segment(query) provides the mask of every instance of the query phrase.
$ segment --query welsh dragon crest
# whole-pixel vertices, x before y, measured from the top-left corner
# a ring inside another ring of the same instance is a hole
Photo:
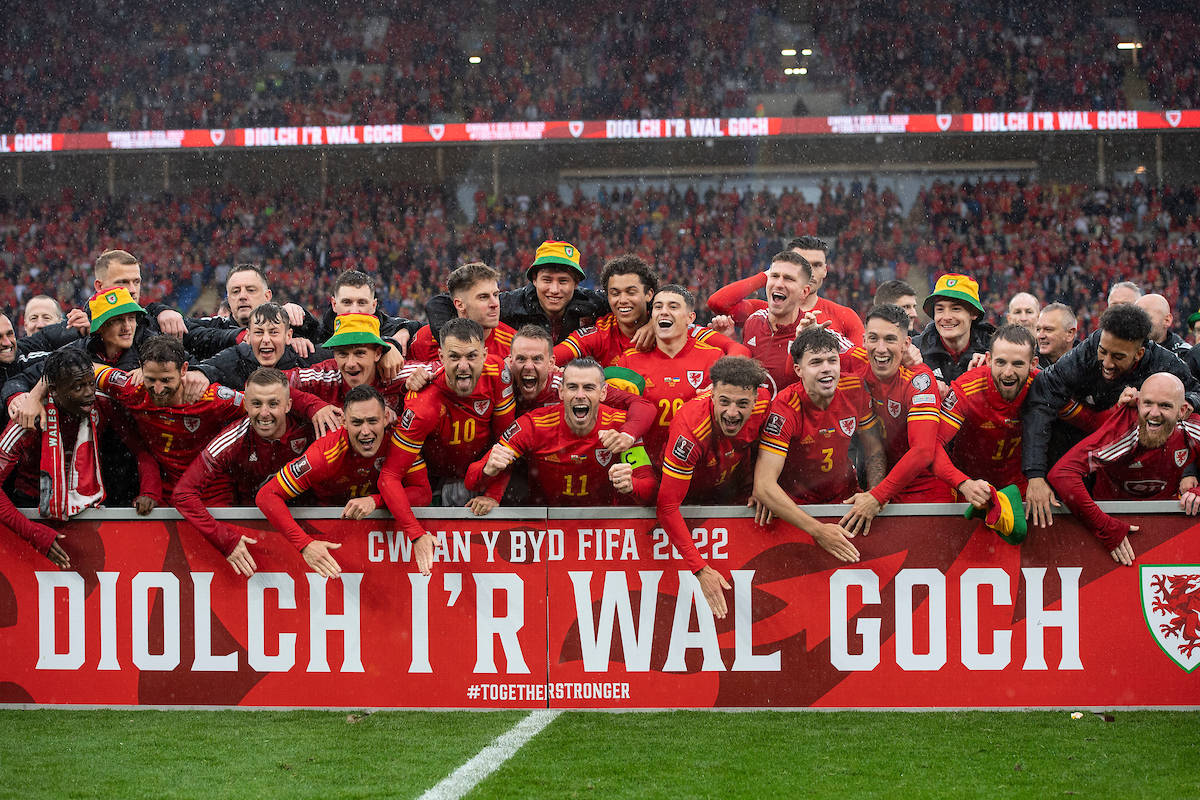
[[[1186,671],[1190,672],[1200,665],[1200,565],[1141,566],[1141,589],[1144,614],[1150,631],[1166,654]]]

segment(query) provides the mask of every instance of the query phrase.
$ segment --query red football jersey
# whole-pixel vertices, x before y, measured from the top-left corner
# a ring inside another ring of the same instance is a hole
[[[790,386],[775,397],[761,435],[760,452],[783,455],[786,459],[778,483],[795,502],[802,504],[838,504],[859,491],[854,465],[849,456],[850,439],[860,430],[871,430],[877,423],[865,383],[858,376],[842,376],[828,409],[818,409],[800,383]]]
[[[362,457],[352,448],[345,427],[326,434],[311,444],[302,456],[289,462],[264,484],[257,496],[257,504],[274,528],[282,534],[298,549],[302,549],[312,540],[295,521],[287,509],[286,502],[308,491],[312,493],[320,505],[342,505],[354,498],[372,496],[377,506],[383,507],[383,498],[376,490],[386,451],[383,447],[372,457]],[[417,459],[404,471],[405,485],[425,485],[427,494],[428,481],[423,462]]]
[[[938,437],[939,445],[945,448],[948,458],[935,454],[934,473],[953,488],[969,478],[985,480],[998,489],[1015,483],[1024,493],[1027,482],[1021,470],[1022,432],[1021,411],[1033,378],[1032,374],[1013,401],[1005,401],[994,386],[989,365],[980,365],[954,380],[941,404]],[[958,436],[959,430],[966,428],[968,435]]]
[[[244,415],[242,392],[217,384],[211,384],[195,404],[171,407],[155,406],[143,385],[129,386],[127,373],[111,367],[98,367],[96,371],[97,387],[119,401],[131,414],[141,437],[159,465],[162,478],[162,497],[155,500],[169,502],[176,484],[201,450],[228,424]]]
[[[880,484],[869,490],[879,502],[950,502],[953,498],[945,484],[932,473],[940,421],[939,410],[941,400],[932,370],[922,364],[911,368],[903,366],[886,383],[874,375],[867,352],[862,346],[855,346],[841,354],[842,373],[857,375],[864,380],[871,395],[874,413],[881,422],[889,473]]]
[[[796,335],[799,318],[790,325],[772,328],[768,313],[765,307],[749,315],[743,327],[743,341],[750,350],[751,356],[757,360],[769,374],[777,392],[793,384],[799,380],[794,368],[794,363],[789,352],[789,348]]]
[[[38,431],[20,426],[16,421],[11,420],[0,435],[0,485],[13,480],[12,495],[24,495],[31,502],[36,502],[39,496],[39,470],[41,450],[41,437]],[[11,530],[34,546],[40,552],[45,553],[53,543],[57,532],[40,523],[27,519],[17,508],[7,489],[0,493],[0,525]],[[73,443],[79,427],[73,423],[69,441]],[[63,425],[64,435],[68,432]]]
[[[643,397],[655,405],[657,412],[655,423],[645,436],[646,448],[653,463],[659,466],[671,421],[687,401],[694,397],[709,384],[708,372],[714,362],[723,355],[722,350],[688,337],[684,346],[673,358],[657,348],[647,351],[627,350],[617,361],[617,365],[637,372],[645,381]]]
[[[467,397],[461,399],[448,386],[443,375],[417,392],[410,392],[405,399],[405,408],[391,437],[398,447],[389,451],[388,470],[401,475],[422,452],[433,481],[464,478],[470,464],[489,448],[515,419],[515,400],[510,374],[503,361],[489,354],[475,391]]]
[[[614,314],[608,314],[598,320],[594,326],[586,327],[573,332],[562,342],[555,346],[553,354],[556,364],[563,366],[574,358],[591,356],[605,368],[616,365],[617,359],[634,346],[631,337],[624,336]],[[696,340],[717,347],[728,355],[748,355],[747,350],[740,344],[704,326],[690,325],[689,336]]]
[[[856,344],[863,342],[864,336],[864,324],[861,318],[850,308],[818,295],[813,311],[817,312],[817,321],[821,323],[830,322],[829,329],[841,334]]]
[[[285,371],[291,386],[315,396],[321,400],[341,408],[345,394],[350,390],[337,367],[335,359],[330,358],[307,367],[300,367]],[[398,413],[401,407],[406,388],[407,374],[401,373],[388,382],[384,382],[378,374],[372,384],[383,396],[388,407]]]
[[[290,461],[304,454],[314,439],[312,425],[301,417],[289,414],[285,430],[281,438],[274,440],[264,439],[253,430],[249,418],[234,423],[218,434],[191,464],[176,487],[173,498],[176,509],[225,556],[230,554],[240,539],[240,534],[207,512],[208,507],[252,506],[260,487]]]
[[[603,403],[613,408],[627,412],[626,422],[620,430],[636,440],[643,438],[654,423],[656,411],[654,405],[640,396],[609,384]],[[518,417],[533,410],[562,403],[559,393],[562,379],[562,370],[556,367],[550,375],[544,388],[534,399],[526,401],[518,396],[516,411]]]
[[[652,469],[647,464],[633,469],[633,492],[626,495],[615,490],[608,478],[609,467],[620,460],[600,443],[599,435],[602,430],[620,430],[627,420],[625,412],[601,404],[596,426],[585,436],[577,436],[566,424],[564,406],[560,403],[524,415],[504,432],[498,443],[527,461],[530,475],[531,503],[542,505],[569,507],[644,504],[653,496],[656,483]],[[501,497],[512,469],[490,478],[482,473],[489,454],[485,453],[481,459],[472,464],[467,479],[467,487],[476,491],[486,488],[488,496]]]
[[[561,402],[560,391],[562,376],[562,369],[553,367],[544,387],[534,398],[527,400],[518,393],[517,397],[516,412],[517,416],[548,406]]]
[[[25,517],[15,506],[14,496],[23,496],[36,504],[40,503],[42,452],[43,442],[49,436],[41,431],[23,427],[11,419],[0,434],[0,485],[6,488],[0,494],[0,525],[13,531],[44,553],[53,542],[56,532],[44,525]],[[69,463],[73,461],[81,420],[60,414],[58,418],[64,458]],[[113,412],[107,399],[96,395],[96,428],[92,433],[93,441],[98,442]],[[53,408],[51,401],[47,401],[48,410]]]
[[[759,435],[770,406],[770,392],[765,388],[760,388],[751,414],[742,430],[733,438],[725,437],[713,423],[712,391],[706,391],[684,404],[671,423],[663,456],[662,478],[657,501],[657,519],[691,571],[696,572],[705,565],[697,551],[688,528],[679,511],[679,506],[687,502],[694,504],[739,504],[747,502],[753,483],[753,460]]]
[[[1151,449],[1142,446],[1138,439],[1138,409],[1134,406],[1116,408],[1105,423],[1078,443],[1054,465],[1047,478],[1071,512],[1111,550],[1117,547],[1128,532],[1130,523],[1116,519],[1099,509],[1094,500],[1166,500],[1178,497],[1179,483],[1187,466],[1194,463],[1200,455],[1200,416],[1194,415],[1178,423],[1163,446]],[[1095,485],[1090,495],[1085,484],[1085,477],[1095,474]]]
[[[40,493],[40,482],[41,432],[35,429],[24,428],[15,420],[10,420],[0,435],[0,485],[5,485],[4,498],[8,498],[10,494],[36,499]],[[72,449],[78,434],[79,420],[64,417],[60,429],[64,442],[71,442]]]
[[[744,325],[753,313],[768,308],[765,300],[748,298],[752,294],[766,288],[767,272],[763,271],[740,280],[719,289],[710,296],[707,305],[714,314],[730,315],[738,325]],[[864,326],[861,319],[852,309],[818,295],[813,310],[818,312],[818,322],[831,322],[830,329],[841,334],[857,344],[863,341]]]
[[[413,337],[407,349],[407,361],[429,363],[439,361],[439,344],[433,336],[429,325],[424,325]],[[515,329],[501,321],[496,328],[485,329],[484,343],[487,353],[503,359],[510,354],[511,344]]]

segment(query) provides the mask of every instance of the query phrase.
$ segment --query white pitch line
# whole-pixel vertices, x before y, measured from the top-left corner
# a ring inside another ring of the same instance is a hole
[[[422,795],[419,800],[457,800],[462,797],[514,755],[516,751],[548,725],[562,712],[558,709],[539,709],[533,711],[452,773]]]

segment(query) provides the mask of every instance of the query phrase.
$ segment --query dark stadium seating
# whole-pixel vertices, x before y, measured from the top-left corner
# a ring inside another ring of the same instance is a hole
[[[1186,109],[1200,107],[1200,53],[1195,45],[1200,34],[1200,26],[1193,17],[1181,18],[1177,15],[1158,14],[1147,19],[1145,42],[1141,52],[1142,73],[1148,84],[1151,97],[1168,109]]]
[[[379,16],[378,7],[356,0],[325,7],[299,2],[224,2],[194,6],[117,5],[94,8],[50,0],[0,32],[6,64],[0,74],[0,132],[214,128],[315,124],[714,116],[755,114],[754,92],[795,92],[795,79],[785,75],[781,49],[812,44],[814,70],[800,90],[809,91],[815,78],[841,92],[848,110],[903,112],[1126,108],[1123,82],[1129,58],[1086,4],[973,4],[957,0],[916,0],[904,3],[849,0],[814,5],[810,42],[793,42],[788,9],[746,1],[690,3],[688,13],[655,0],[620,0],[602,5],[518,2],[500,5],[486,15],[464,0],[406,6],[408,16]],[[1183,12],[1147,16],[1140,63],[1151,99],[1173,109],[1200,106],[1195,22]]]
[[[747,92],[784,81],[768,17],[747,0],[702,4],[689,14],[653,0],[625,0],[596,7],[562,2],[504,4],[482,20],[474,3],[458,1],[413,5],[407,18],[392,18],[383,26],[367,2],[346,2],[324,8],[292,0],[283,3],[227,2],[194,7],[103,8],[84,24],[75,4],[51,1],[22,25],[7,27],[0,41],[17,62],[0,82],[0,131],[196,128],[294,124],[467,121],[656,116],[716,116],[745,106]]]
[[[1118,109],[1127,107],[1122,90],[1124,68],[1116,37],[1080,4],[975,4],[951,0],[920,0],[906,3],[858,2],[818,4],[822,47],[833,54],[839,69],[852,78],[845,89],[848,102],[866,104],[873,112],[944,112],[1055,109]]]

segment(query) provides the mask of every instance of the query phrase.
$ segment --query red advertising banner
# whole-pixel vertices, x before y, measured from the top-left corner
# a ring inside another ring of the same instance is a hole
[[[1108,111],[1048,111],[939,114],[850,115],[819,117],[753,117],[641,119],[413,124],[318,125],[223,129],[190,129],[69,133],[0,133],[0,154],[137,150],[165,150],[373,146],[451,143],[513,143],[543,141],[602,141],[656,139],[708,139],[761,137],[896,134],[1116,132],[1191,130],[1200,128],[1200,110],[1174,110],[1156,111],[1116,110]]]
[[[0,703],[169,706],[497,708],[501,707],[626,708],[717,707],[921,708],[1200,706],[1200,529],[1167,503],[1111,504],[1142,530],[1133,538],[1138,565],[1122,568],[1068,516],[1014,548],[952,506],[891,507],[858,542],[860,563],[837,563],[803,534],[779,524],[763,529],[735,508],[693,508],[688,515],[698,548],[730,582],[728,617],[714,621],[698,587],[647,509],[500,509],[481,519],[448,512],[424,520],[437,538],[437,561],[430,579],[415,572],[409,543],[382,516],[354,522],[328,518],[330,510],[305,511],[311,532],[343,545],[334,554],[345,572],[329,582],[310,573],[299,555],[250,510],[235,524],[251,536],[259,572],[247,582],[173,511],[146,520],[95,511],[63,527],[74,569],[60,572],[11,534],[0,537]]]
[[[314,536],[342,543],[333,553],[344,573],[329,581],[309,571],[301,556],[253,510],[234,526],[258,542],[250,547],[260,570],[250,579],[235,575],[222,556],[173,511],[149,521],[100,515],[64,526],[74,569],[60,572],[10,533],[0,537],[0,702],[105,705],[460,707],[476,705],[466,700],[468,684],[497,675],[546,683],[545,564],[510,561],[513,543],[545,526],[536,512],[531,525],[497,514],[484,519],[429,520],[429,530],[438,536],[437,569],[428,579],[415,570],[408,538],[389,528],[390,517],[364,520],[312,519],[303,522]],[[545,707],[544,698],[508,698],[508,707]]]

